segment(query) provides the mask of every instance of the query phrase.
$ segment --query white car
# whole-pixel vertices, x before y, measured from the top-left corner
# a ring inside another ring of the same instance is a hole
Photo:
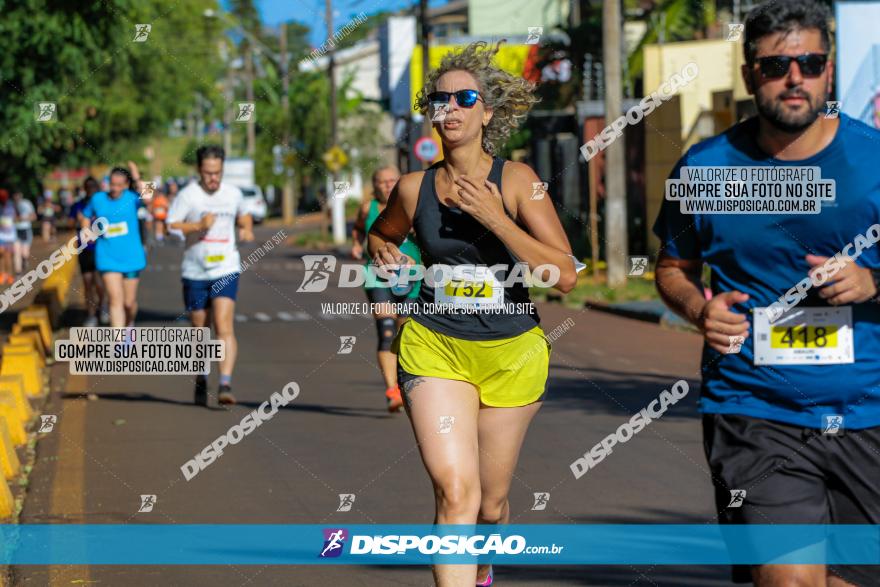
[[[240,188],[244,197],[245,207],[245,211],[251,215],[255,223],[259,223],[263,222],[267,214],[267,204],[259,185],[252,187],[246,187]]]

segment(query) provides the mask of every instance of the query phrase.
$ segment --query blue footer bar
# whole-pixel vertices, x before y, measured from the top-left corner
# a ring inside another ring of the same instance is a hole
[[[717,565],[740,564],[880,564],[880,525],[753,525],[749,526],[685,525],[361,525],[95,525],[0,525],[0,564],[37,565],[223,565],[396,564],[454,564],[484,562],[519,565]]]

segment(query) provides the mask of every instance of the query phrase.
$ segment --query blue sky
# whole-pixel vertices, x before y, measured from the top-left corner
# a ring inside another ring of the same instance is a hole
[[[313,46],[320,46],[326,38],[326,25],[324,21],[325,9],[325,0],[256,0],[263,22],[273,26],[285,20],[296,20],[302,22],[310,27],[312,31],[310,39]],[[417,0],[333,0],[334,20],[334,31],[338,30],[359,13],[363,12],[368,15],[384,10],[396,10],[417,4]],[[445,5],[446,0],[429,0],[429,6]]]

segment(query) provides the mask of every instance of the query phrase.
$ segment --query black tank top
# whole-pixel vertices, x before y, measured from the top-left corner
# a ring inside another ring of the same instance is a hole
[[[467,213],[457,208],[451,208],[441,203],[436,192],[435,179],[438,163],[426,170],[421,183],[413,224],[426,273],[430,273],[433,265],[459,266],[464,265],[486,266],[503,265],[504,269],[495,271],[496,280],[503,283],[517,261],[500,239]],[[535,327],[541,321],[535,309],[531,304],[527,288],[520,279],[504,287],[503,296],[504,309],[480,311],[469,313],[434,312],[428,305],[435,304],[435,289],[443,289],[438,280],[436,288],[423,279],[417,302],[420,310],[410,315],[416,322],[445,335],[468,340],[492,340],[514,337]],[[501,189],[504,160],[494,156],[488,179]]]

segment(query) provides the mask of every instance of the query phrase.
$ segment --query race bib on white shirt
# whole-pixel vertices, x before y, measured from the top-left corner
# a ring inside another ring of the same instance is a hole
[[[4,217],[0,217],[0,227],[5,228],[9,228],[13,227],[14,222],[12,217],[2,216]]]
[[[202,254],[202,264],[207,269],[212,269],[221,266],[229,260],[235,248],[233,243],[229,240],[221,241],[205,241],[203,245]]]
[[[207,214],[214,215],[214,223],[206,234],[200,232],[190,232],[185,235],[186,247],[181,267],[183,276],[189,279],[205,280],[240,271],[240,256],[236,247],[236,237],[235,230],[236,220],[243,198],[239,189],[222,183],[220,189],[208,195],[197,182],[192,182],[183,189],[170,205],[166,220],[169,224],[177,222],[198,222]]]
[[[108,224],[106,232],[104,234],[105,238],[113,238],[123,236],[128,234],[128,226],[127,222],[123,221],[121,222]]]
[[[851,305],[842,307],[810,307],[796,308],[784,314],[774,323],[770,323],[766,308],[754,308],[754,365],[817,365],[854,363],[854,349]]]
[[[450,305],[454,308],[465,308],[490,309],[503,307],[504,297],[504,287],[488,267],[484,266],[464,265],[452,267],[452,279],[443,286],[437,285],[434,290],[436,304]]]

